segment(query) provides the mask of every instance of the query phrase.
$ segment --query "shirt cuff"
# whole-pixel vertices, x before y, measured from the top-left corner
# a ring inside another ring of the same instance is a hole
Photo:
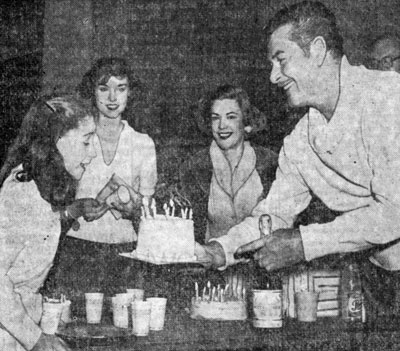
[[[316,224],[305,226],[300,226],[299,228],[303,244],[304,254],[306,261],[310,261],[323,256],[340,252],[340,242],[338,237],[332,233],[324,233],[319,230],[320,225]]]

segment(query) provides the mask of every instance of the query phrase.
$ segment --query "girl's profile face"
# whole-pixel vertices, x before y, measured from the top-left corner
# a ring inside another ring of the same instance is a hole
[[[233,99],[224,99],[220,100],[215,100],[211,107],[211,124],[213,137],[219,147],[223,150],[227,150],[237,148],[244,140],[244,131],[243,114],[237,101]]]
[[[96,155],[93,143],[93,137],[95,133],[95,125],[93,117],[89,115],[80,122],[78,128],[72,129],[62,136],[59,139],[56,144],[57,148],[64,159],[64,166],[74,179],[80,180],[87,166]]]
[[[125,109],[128,101],[129,93],[129,87],[128,78],[123,78],[119,77],[111,76],[108,81],[104,84],[98,84],[95,90],[96,106],[100,114],[100,116],[108,118],[113,119],[119,118]]]

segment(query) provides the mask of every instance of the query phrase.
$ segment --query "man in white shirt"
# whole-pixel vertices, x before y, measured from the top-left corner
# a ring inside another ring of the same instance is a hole
[[[253,257],[262,268],[273,270],[331,254],[369,250],[371,262],[385,272],[400,270],[400,119],[400,99],[396,92],[400,92],[400,76],[392,72],[380,72],[350,65],[343,53],[342,40],[337,28],[335,16],[321,3],[306,1],[283,9],[274,16],[268,28],[268,57],[271,64],[270,80],[285,91],[290,105],[294,107],[308,107],[308,111],[285,140],[279,156],[279,166],[275,180],[267,197],[258,204],[250,217],[231,229],[227,234],[202,247],[198,245],[196,254],[203,260],[209,260],[210,266],[221,268],[237,263],[233,255],[257,250]],[[308,207],[313,193],[330,209],[340,213],[331,223],[314,224],[292,228],[298,214]],[[272,235],[260,239],[258,221],[261,214],[270,214],[272,221]]]

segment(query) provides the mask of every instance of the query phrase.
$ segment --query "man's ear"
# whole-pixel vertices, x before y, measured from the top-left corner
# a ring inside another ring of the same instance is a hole
[[[325,39],[321,36],[318,36],[314,38],[310,44],[310,55],[316,62],[318,66],[322,66],[326,57],[327,53],[327,48]]]

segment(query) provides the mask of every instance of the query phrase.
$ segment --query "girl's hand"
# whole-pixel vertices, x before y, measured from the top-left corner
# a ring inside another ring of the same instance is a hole
[[[106,204],[98,202],[98,201],[92,198],[81,198],[83,199],[78,199],[74,201],[71,205],[67,206],[67,217],[77,220],[78,218],[83,217],[87,221],[92,221],[101,217],[107,212],[108,208]]]
[[[119,211],[124,219],[128,219],[132,220],[135,218],[139,218],[140,216],[140,204],[135,203],[131,200],[127,203],[122,203],[116,202],[111,204],[112,208],[113,208]]]

